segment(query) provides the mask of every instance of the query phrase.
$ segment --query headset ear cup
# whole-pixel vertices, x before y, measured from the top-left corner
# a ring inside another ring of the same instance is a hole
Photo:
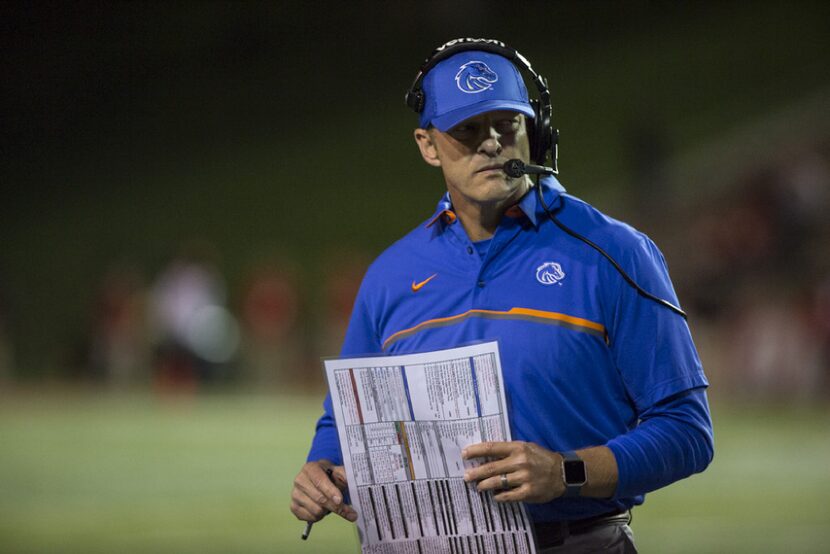
[[[532,119],[528,118],[525,119],[527,132],[529,140],[530,152],[530,158],[533,163],[538,163],[539,135],[538,137],[539,103],[537,99],[530,99],[529,102],[534,112],[534,116]]]
[[[409,90],[405,96],[405,101],[408,107],[409,107],[417,113],[421,113],[423,111],[424,99],[424,94],[422,90]]]
[[[543,114],[540,119],[541,123],[538,136],[539,144],[539,160],[537,164],[544,165],[548,154],[551,150],[553,142],[553,134],[549,117]]]
[[[530,103],[535,114],[533,120],[527,120],[527,126],[530,143],[530,148],[531,160],[535,163],[541,165],[545,164],[547,153],[551,146],[551,127],[549,114],[544,113],[548,110],[540,109],[540,103],[538,99],[531,99]]]

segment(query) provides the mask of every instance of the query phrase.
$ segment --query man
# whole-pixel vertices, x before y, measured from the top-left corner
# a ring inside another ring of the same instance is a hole
[[[553,176],[544,177],[535,185],[527,175],[509,176],[503,165],[510,159],[542,163],[548,149],[532,143],[545,137],[547,87],[522,58],[499,42],[462,39],[441,47],[423,69],[408,96],[421,95],[423,100],[410,103],[421,115],[414,137],[424,162],[441,170],[448,190],[433,216],[383,253],[369,269],[357,298],[342,352],[344,356],[436,350],[480,340],[499,340],[513,441],[469,445],[462,455],[484,461],[464,476],[481,490],[494,490],[498,502],[527,502],[541,552],[635,552],[628,510],[643,501],[644,494],[704,469],[713,458],[712,432],[705,389],[708,384],[677,301],[661,253],[647,237],[568,194]],[[345,479],[329,397],[306,463],[295,480],[291,509],[300,520],[317,521],[330,510],[353,522],[357,513],[342,500]],[[532,106],[516,61],[532,74],[540,91],[541,105]],[[334,485],[324,470],[332,468]]]

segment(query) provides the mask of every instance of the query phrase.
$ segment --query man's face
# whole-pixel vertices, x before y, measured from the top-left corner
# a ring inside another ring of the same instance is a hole
[[[529,162],[529,143],[524,115],[511,111],[495,111],[484,113],[465,120],[446,132],[433,128],[427,130],[417,129],[415,135],[425,161],[431,165],[442,168],[446,183],[454,204],[467,203],[498,206],[511,204],[525,193],[530,184],[528,177],[510,178],[500,169],[507,160],[517,158],[525,162]]]

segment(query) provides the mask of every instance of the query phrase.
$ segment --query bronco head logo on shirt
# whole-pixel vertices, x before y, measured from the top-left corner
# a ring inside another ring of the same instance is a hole
[[[558,283],[566,276],[560,264],[555,262],[546,262],[539,266],[536,271],[536,278],[542,285],[552,285]]]

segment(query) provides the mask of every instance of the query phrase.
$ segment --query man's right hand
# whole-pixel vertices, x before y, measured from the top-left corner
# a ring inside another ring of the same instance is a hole
[[[295,478],[292,493],[291,512],[300,520],[312,522],[318,521],[330,512],[334,513],[352,522],[356,521],[357,514],[352,507],[344,503],[342,491],[346,489],[347,484],[344,466],[334,466],[329,460],[320,460],[306,463]],[[333,471],[331,480],[327,474],[326,469]]]

